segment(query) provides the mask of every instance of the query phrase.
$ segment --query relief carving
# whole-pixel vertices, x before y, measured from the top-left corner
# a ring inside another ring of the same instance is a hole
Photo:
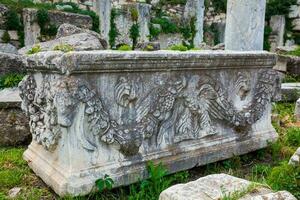
[[[205,75],[189,77],[182,75],[166,79],[160,83],[151,86],[151,90],[144,92],[143,80],[139,77],[132,78],[124,76],[120,76],[114,87],[114,95],[115,103],[121,108],[122,114],[121,119],[113,119],[109,113],[110,109],[105,107],[100,97],[95,91],[91,90],[89,84],[82,80],[74,77],[63,77],[54,81],[47,75],[43,77],[43,81],[38,87],[33,76],[27,76],[20,84],[21,96],[23,100],[22,107],[30,118],[30,125],[33,138],[48,150],[55,149],[63,128],[67,128],[72,126],[75,116],[82,115],[84,127],[80,140],[83,147],[89,151],[96,151],[99,140],[107,144],[118,143],[120,147],[120,152],[126,156],[137,155],[144,140],[152,139],[157,147],[161,144],[165,128],[172,128],[174,135],[171,143],[176,143],[188,140],[194,140],[217,134],[215,125],[219,120],[226,123],[240,133],[247,133],[253,124],[263,116],[266,106],[277,92],[274,84],[278,81],[276,72],[269,70],[259,70],[256,86],[251,89],[250,80],[250,75],[238,73],[235,80],[236,94],[243,102],[248,96],[252,98],[248,106],[241,110],[236,108],[234,104],[228,97],[228,93],[225,86],[219,83],[216,78]],[[80,107],[84,107],[84,113],[79,113]],[[254,95],[249,96],[250,92]]]

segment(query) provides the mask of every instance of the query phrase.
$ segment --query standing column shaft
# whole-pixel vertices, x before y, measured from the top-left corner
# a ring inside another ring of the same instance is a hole
[[[109,40],[110,23],[111,9],[111,0],[97,0],[96,2],[97,12],[98,16],[99,14],[100,22],[100,33],[103,38],[108,42]]]
[[[263,50],[264,30],[265,18],[266,0],[228,0],[227,7],[226,31],[225,34],[225,49],[228,50],[246,51],[257,50]]]

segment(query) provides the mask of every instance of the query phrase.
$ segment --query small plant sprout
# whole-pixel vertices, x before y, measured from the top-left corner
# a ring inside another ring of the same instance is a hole
[[[60,44],[56,46],[55,46],[53,50],[65,52],[66,53],[67,52],[74,51],[74,47],[72,45],[66,44]]]
[[[170,50],[177,51],[188,51],[188,48],[185,46],[181,44],[177,44],[179,45],[174,45],[170,47]]]
[[[126,44],[122,45],[117,49],[120,51],[131,51],[132,49],[132,47]]]
[[[29,50],[27,52],[28,56],[29,55],[35,54],[41,52],[42,49],[40,45],[36,45],[34,46]]]
[[[104,178],[103,178],[96,180],[96,182],[95,183],[99,191],[99,192],[103,192],[103,191],[112,189],[112,187],[114,183],[114,182],[110,176],[106,174],[105,174]]]

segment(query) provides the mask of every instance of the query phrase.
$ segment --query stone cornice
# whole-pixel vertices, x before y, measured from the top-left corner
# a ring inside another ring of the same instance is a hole
[[[224,69],[259,68],[272,68],[276,62],[276,56],[273,54],[261,51],[246,52],[224,51],[190,51],[186,52],[170,51],[160,51],[150,52],[132,51],[128,52],[116,51],[87,51],[63,53],[61,52],[53,51],[51,52],[43,52],[33,55],[28,58],[29,66],[26,70],[31,71],[47,71],[62,74],[92,73],[119,72],[140,72],[163,71],[175,71],[196,70],[203,69],[207,70]]]

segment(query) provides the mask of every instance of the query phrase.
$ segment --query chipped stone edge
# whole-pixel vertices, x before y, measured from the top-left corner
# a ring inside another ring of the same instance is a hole
[[[273,127],[270,131],[256,132],[254,136],[246,140],[242,141],[230,140],[223,143],[222,146],[218,145],[213,145],[205,148],[195,149],[193,151],[183,152],[182,154],[170,155],[153,159],[150,155],[145,157],[144,161],[130,162],[125,162],[121,167],[117,163],[106,166],[95,166],[94,168],[84,169],[77,171],[59,166],[53,167],[54,165],[45,159],[49,153],[36,143],[32,142],[28,149],[24,153],[23,157],[28,163],[32,170],[40,177],[60,196],[70,195],[75,196],[87,194],[94,190],[94,182],[103,174],[118,170],[120,173],[108,174],[119,184],[112,187],[117,187],[121,185],[127,185],[135,182],[147,176],[146,167],[147,162],[151,159],[155,163],[161,162],[168,168],[169,173],[173,173],[191,168],[190,166],[199,166],[230,158],[233,155],[240,155],[248,153],[252,151],[266,147],[268,143],[274,141],[279,137]],[[174,166],[180,166],[180,169],[179,169]]]

